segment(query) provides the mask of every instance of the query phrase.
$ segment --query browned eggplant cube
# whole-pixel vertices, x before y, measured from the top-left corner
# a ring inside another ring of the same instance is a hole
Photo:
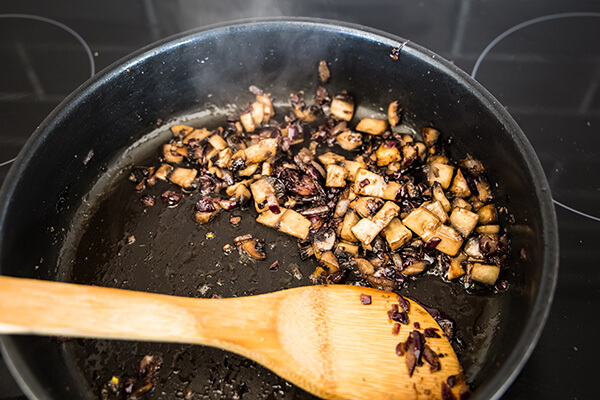
[[[425,127],[421,129],[421,133],[423,140],[424,144],[428,147],[431,147],[435,145],[439,139],[440,133],[439,131],[433,128],[431,128]]]
[[[395,203],[391,201],[387,201],[383,206],[373,217],[372,221],[376,224],[382,229],[386,227],[391,221],[394,218],[398,215],[400,211],[400,207]]]
[[[461,252],[456,257],[450,257],[450,265],[447,272],[447,279],[450,280],[456,279],[464,275],[465,273],[464,267],[462,265],[463,262],[467,260],[467,255]]]
[[[272,138],[274,139],[268,138],[270,139],[261,139],[259,143],[248,147],[244,151],[245,156],[247,164],[252,164],[261,162],[275,155],[277,150],[277,138]]]
[[[356,212],[350,210],[346,213],[342,222],[340,226],[340,238],[349,242],[357,242],[358,240],[354,234],[352,233],[351,228],[355,226],[360,220],[360,218]]]
[[[427,177],[431,186],[435,182],[439,182],[443,189],[448,189],[451,183],[454,172],[454,167],[447,164],[443,164],[438,162],[430,162],[427,167]]]
[[[449,190],[457,197],[463,198],[471,196],[471,192],[468,186],[466,179],[462,173],[461,169],[457,169],[457,171]]]
[[[401,222],[412,231],[423,239],[428,240],[441,223],[439,219],[432,213],[425,208],[419,207],[410,212]]]
[[[439,243],[436,247],[436,249],[450,256],[453,256],[457,254],[461,247],[463,242],[463,238],[461,236],[456,230],[449,226],[445,225],[439,225],[436,230],[432,233],[430,237],[423,239],[428,240],[434,237],[437,237],[442,240]]]
[[[388,126],[388,122],[386,120],[371,118],[364,118],[357,124],[356,129],[357,131],[374,135],[380,135],[387,130]]]
[[[472,280],[489,285],[494,285],[499,276],[500,270],[499,266],[493,265],[477,263],[472,263],[472,267],[470,273]]]
[[[354,102],[351,96],[344,94],[339,94],[334,97],[330,105],[330,111],[333,116],[339,120],[348,121],[352,119],[354,112]]]
[[[178,153],[177,150],[177,146],[169,144],[164,144],[163,147],[163,157],[166,162],[173,163],[179,163],[183,161],[183,156]]]
[[[384,202],[380,199],[373,197],[366,196],[362,197],[358,197],[350,203],[349,207],[358,213],[361,217],[366,218],[370,218],[383,206]]]
[[[352,233],[356,236],[356,238],[364,244],[369,245],[374,238],[378,235],[381,229],[378,225],[369,219],[363,217],[356,225],[351,228]]]
[[[379,147],[376,152],[377,162],[377,166],[386,166],[394,162],[400,161],[402,157],[398,148],[395,142],[384,142]]]
[[[384,230],[383,232],[391,250],[394,251],[401,247],[409,241],[412,237],[412,232],[397,218],[393,218]]]
[[[451,208],[451,205],[444,192],[439,182],[435,182],[432,186],[432,195],[435,200],[441,203],[441,204],[443,208],[446,213],[450,212]]]
[[[330,187],[342,187],[346,186],[346,178],[349,172],[343,167],[335,164],[331,164],[327,166],[327,174],[325,186]]]
[[[361,146],[363,142],[362,140],[362,136],[360,133],[354,132],[350,130],[345,130],[336,136],[336,141],[340,147],[346,150],[350,151],[355,149]]]
[[[194,128],[189,126],[183,125],[175,125],[170,128],[172,132],[175,137],[183,138],[194,130]]]
[[[169,176],[169,181],[182,187],[187,189],[191,185],[195,178],[198,172],[196,169],[176,168]]]
[[[259,223],[270,227],[275,229],[279,229],[279,222],[284,213],[285,213],[286,209],[280,206],[280,211],[278,214],[274,213],[270,210],[268,208],[263,212],[259,214],[256,220]]]
[[[359,169],[356,175],[354,183],[353,189],[355,193],[361,195],[378,197],[382,198],[386,185],[387,185],[383,177],[366,169]]]
[[[479,215],[463,208],[455,208],[452,212],[450,216],[450,222],[453,227],[465,238],[470,235],[473,230],[477,224],[479,219]]]
[[[302,239],[307,239],[311,225],[311,221],[306,218],[297,212],[288,208],[283,214],[279,222],[279,226],[278,230],[282,232],[296,237]]]
[[[494,224],[497,220],[497,213],[496,208],[493,204],[489,204],[480,208],[477,212],[479,216],[479,223],[483,225]]]
[[[442,223],[446,223],[448,219],[448,216],[441,203],[442,202],[436,201],[432,201],[434,202],[427,202],[422,204],[422,207],[426,208],[426,209],[434,214]]]
[[[390,103],[388,107],[388,111],[387,115],[388,117],[388,121],[391,126],[396,126],[399,124],[400,120],[400,116],[402,109],[399,105],[399,101],[395,101]]]
[[[482,225],[478,226],[475,230],[477,233],[490,234],[499,234],[500,230],[500,226],[496,224],[493,224],[489,225]]]
[[[153,177],[161,180],[166,181],[168,177],[174,169],[171,165],[167,164],[162,164],[156,171]]]

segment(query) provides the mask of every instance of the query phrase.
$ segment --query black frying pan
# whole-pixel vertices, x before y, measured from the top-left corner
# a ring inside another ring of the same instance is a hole
[[[188,196],[177,208],[167,209],[159,204],[145,210],[127,177],[127,166],[149,162],[158,143],[166,140],[171,122],[195,114],[190,123],[213,127],[223,123],[228,104],[244,105],[253,97],[245,88],[255,84],[285,102],[290,92],[304,89],[310,94],[316,85],[316,66],[321,59],[331,62],[330,92],[346,89],[355,94],[363,113],[398,99],[405,107],[405,117],[415,127],[432,125],[453,138],[451,153],[456,158],[470,153],[485,162],[491,181],[500,183],[496,193],[499,205],[508,207],[515,221],[509,228],[513,241],[508,293],[477,296],[466,294],[459,285],[442,283],[439,277],[427,276],[408,282],[403,292],[452,315],[458,323],[459,355],[478,399],[499,397],[526,361],[542,329],[552,296],[558,265],[557,227],[547,182],[534,152],[515,122],[488,92],[453,65],[421,47],[408,42],[395,62],[388,53],[405,40],[366,28],[315,21],[310,19],[247,21],[184,34],[145,49],[101,73],[64,101],[36,131],[11,169],[0,194],[0,274],[69,281],[188,296],[237,296],[262,293],[307,284],[315,263],[298,259],[295,240],[253,223],[253,210],[232,212],[244,217],[239,227],[231,227],[226,211],[210,224],[202,227],[191,220],[193,199]],[[134,376],[141,357],[153,353],[164,360],[153,390],[145,395],[147,399],[172,398],[195,392],[196,398],[303,399],[312,397],[250,361],[218,350],[186,345],[26,337],[2,337],[3,354],[28,397],[46,399],[100,398],[102,386],[114,376]],[[255,262],[223,253],[222,246],[244,232],[266,239],[268,260]],[[275,273],[267,267],[277,259],[282,266]],[[154,189],[158,195],[166,187],[158,185]],[[133,235],[136,241],[129,245],[127,238]],[[207,239],[207,232],[214,232],[215,238]]]

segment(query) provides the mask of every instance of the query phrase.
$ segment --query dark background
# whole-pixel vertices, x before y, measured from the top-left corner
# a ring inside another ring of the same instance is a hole
[[[99,71],[126,55],[159,39],[190,29],[240,18],[264,16],[304,16],[334,19],[362,24],[396,34],[431,49],[470,73],[479,60],[476,78],[506,106],[521,126],[538,154],[550,183],[560,227],[560,275],[551,314],[535,352],[503,399],[585,399],[598,398],[595,382],[600,352],[595,344],[596,329],[596,306],[600,305],[600,211],[596,208],[600,200],[600,2],[583,0],[563,1],[407,0],[289,1],[195,1],[185,0],[77,1],[73,0],[31,1],[3,0],[0,4],[0,184],[10,168],[10,163],[39,123],[73,90],[91,76],[91,66],[86,49],[72,33],[48,21],[13,14],[29,14],[63,24],[78,34],[90,48],[95,71]],[[0,359],[0,400],[23,399],[21,393]],[[481,59],[486,46],[498,40]]]

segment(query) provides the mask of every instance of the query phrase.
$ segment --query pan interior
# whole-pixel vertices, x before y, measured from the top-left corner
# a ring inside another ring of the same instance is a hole
[[[168,208],[159,200],[161,193],[174,187],[162,181],[142,192],[158,199],[153,207],[145,207],[140,200],[142,193],[134,191],[135,184],[127,180],[132,165],[155,165],[160,145],[170,138],[169,126],[177,122],[199,127],[213,128],[224,123],[228,109],[213,109],[168,124],[147,135],[124,152],[95,185],[73,221],[61,251],[59,276],[66,281],[190,297],[231,297],[252,295],[311,284],[309,277],[318,263],[313,259],[302,261],[298,255],[296,239],[254,222],[257,214],[253,207],[222,212],[208,224],[200,225],[193,221],[193,210],[197,195],[186,196],[176,208]],[[60,344],[66,361],[78,375],[82,393],[100,393],[114,375],[123,379],[136,376],[136,367],[145,355],[159,356],[164,361],[156,379],[156,388],[145,396],[149,399],[171,398],[190,392],[212,399],[250,398],[271,399],[309,399],[313,396],[289,384],[261,366],[239,356],[203,346],[82,339],[72,339]],[[428,275],[409,279],[402,292],[431,306],[439,308],[457,321],[458,353],[469,383],[476,383],[481,379],[479,375],[500,325],[504,295],[472,295],[465,292],[459,283],[444,283],[439,276]],[[248,233],[265,240],[267,247],[267,260],[257,261],[235,251],[229,253],[223,250],[225,245],[233,245],[233,238]],[[242,216],[241,224],[233,226],[229,221],[230,216]],[[279,260],[280,268],[271,272],[269,265]],[[377,110],[363,109],[358,114],[376,114]],[[404,126],[406,131],[415,131],[410,123]]]

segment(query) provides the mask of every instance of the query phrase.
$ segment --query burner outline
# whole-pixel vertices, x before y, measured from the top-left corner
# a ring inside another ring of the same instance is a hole
[[[540,23],[558,19],[578,17],[600,17],[600,12],[567,12],[563,13],[550,14],[524,21],[508,29],[500,34],[489,43],[481,53],[477,59],[470,76],[475,79],[477,73],[484,58],[497,44],[510,35],[524,28]],[[573,208],[553,199],[553,203],[569,211],[581,216],[600,222],[600,218],[586,213]]]
[[[95,75],[95,66],[94,57],[90,47],[84,39],[74,30],[68,26],[62,23],[52,19],[36,15],[30,14],[0,14],[0,19],[7,18],[26,19],[44,22],[55,26],[67,32],[73,36],[84,48],[90,64],[90,78]],[[0,167],[3,167],[12,163],[16,160],[16,156],[15,158],[2,162],[0,162]]]

